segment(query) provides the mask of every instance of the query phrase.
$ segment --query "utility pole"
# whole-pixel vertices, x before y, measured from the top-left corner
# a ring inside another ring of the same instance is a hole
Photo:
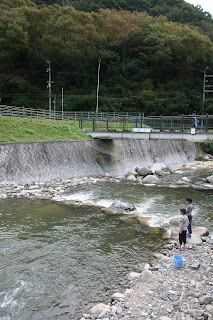
[[[99,73],[100,75],[100,70],[101,58],[99,58],[98,61],[99,65],[98,63],[98,76],[97,91],[97,97],[96,112],[96,118],[97,120],[98,110],[98,104],[99,100],[98,102],[99,95],[98,97],[99,93],[99,89],[100,79]]]
[[[206,97],[206,93],[213,93],[213,81],[211,82],[209,81],[213,80],[213,75],[207,75],[206,72],[208,68],[207,66],[204,70],[204,74],[203,91],[203,99],[202,112],[202,116],[204,113],[205,101]]]
[[[51,65],[50,60],[46,60],[46,61],[48,64],[49,65],[46,71],[47,72],[49,73],[49,80],[45,82],[47,82],[47,89],[49,89],[49,119],[51,119],[51,97],[52,99],[51,94],[51,86],[53,82],[51,80]]]
[[[63,103],[63,87],[62,89],[62,121],[64,117]]]

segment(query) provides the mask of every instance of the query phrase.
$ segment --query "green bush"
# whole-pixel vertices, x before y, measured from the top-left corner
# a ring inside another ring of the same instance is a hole
[[[208,161],[205,157],[204,155],[199,155],[195,157],[195,160],[198,161]]]
[[[201,143],[200,144],[200,148],[206,153],[213,155],[213,143],[209,142],[203,142]]]

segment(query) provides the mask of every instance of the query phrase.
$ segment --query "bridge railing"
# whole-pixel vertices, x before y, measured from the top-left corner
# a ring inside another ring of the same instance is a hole
[[[179,132],[190,131],[194,124],[194,117],[186,115],[182,115],[180,116],[171,116],[135,117],[119,117],[115,118],[109,117],[97,117],[92,119],[92,129],[91,126],[91,122],[89,122],[84,118],[79,119],[79,125],[82,129],[90,131],[132,131],[133,128],[148,128],[152,131],[163,132]],[[206,131],[213,130],[213,115],[199,115],[195,118],[200,121],[197,127],[196,126],[196,131]]]

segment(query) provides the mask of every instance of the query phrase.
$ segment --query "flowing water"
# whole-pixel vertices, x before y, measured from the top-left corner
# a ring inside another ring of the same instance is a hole
[[[179,215],[179,208],[184,207],[186,196],[191,196],[196,207],[193,216],[193,225],[199,225],[206,226],[213,231],[213,191],[163,187],[146,187],[129,183],[122,183],[118,184],[104,183],[104,184],[80,187],[77,191],[68,191],[66,195],[69,199],[76,199],[93,200],[102,205],[109,206],[115,200],[128,201],[135,204],[141,216],[151,216],[150,227],[140,224],[136,218],[128,215],[104,214],[100,209],[93,207],[78,207],[48,200],[13,199],[1,200],[0,215],[1,227],[0,242],[1,259],[0,270],[1,274],[0,289],[0,320],[6,320],[13,319],[17,320],[72,319],[80,319],[80,314],[96,303],[102,301],[107,302],[111,294],[125,284],[125,277],[130,270],[137,270],[137,265],[141,262],[151,258],[153,252],[157,250],[161,244],[161,230],[156,227]]]

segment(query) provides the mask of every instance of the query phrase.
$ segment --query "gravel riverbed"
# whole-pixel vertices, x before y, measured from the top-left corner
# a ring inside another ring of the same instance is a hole
[[[108,305],[100,304],[93,307],[88,314],[84,314],[81,320],[90,319],[94,320],[97,319],[111,320],[126,319],[138,320],[144,319],[149,320],[153,319],[168,320],[190,320],[192,319],[213,320],[213,235],[205,237],[202,237],[203,241],[201,245],[198,246],[187,244],[187,251],[180,251],[175,248],[175,243],[171,244],[170,249],[164,249],[163,253],[156,255],[156,259],[147,262],[138,273],[132,272],[129,275],[129,280],[121,292],[113,294],[111,302]],[[175,268],[173,255],[180,255],[180,253],[184,258],[183,268]]]

